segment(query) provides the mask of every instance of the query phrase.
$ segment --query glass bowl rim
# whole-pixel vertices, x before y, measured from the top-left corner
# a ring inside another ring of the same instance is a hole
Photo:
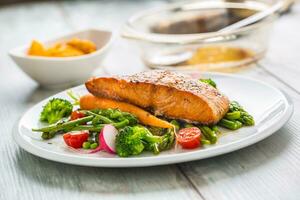
[[[237,29],[229,31],[223,32],[213,32],[190,34],[170,34],[150,33],[138,30],[133,25],[135,21],[144,17],[157,13],[167,11],[180,9],[184,6],[196,3],[206,4],[206,7],[203,9],[224,8],[240,8],[256,10],[260,10],[268,8],[271,5],[266,3],[256,1],[248,0],[244,2],[237,2],[211,1],[206,0],[202,1],[198,1],[175,3],[164,6],[159,8],[149,9],[137,13],[130,17],[122,29],[121,33],[122,37],[129,39],[133,39],[153,43],[179,44],[192,44],[201,42],[205,42],[203,43],[214,41],[214,40],[219,41],[222,36],[223,40],[228,40],[228,38],[233,38],[229,36],[250,32],[253,31],[265,25],[273,22],[278,16],[278,14],[273,14],[266,18],[251,25]],[[257,8],[261,5],[261,9]],[[249,6],[253,6],[250,9]],[[257,9],[254,9],[255,5]],[[210,3],[207,5],[208,1]]]

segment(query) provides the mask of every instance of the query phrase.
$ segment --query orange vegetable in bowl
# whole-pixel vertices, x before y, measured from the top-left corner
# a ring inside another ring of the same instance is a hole
[[[35,40],[33,40],[30,47],[28,51],[28,55],[43,56],[47,56],[47,53],[44,46],[43,45],[43,44]]]
[[[63,57],[78,56],[86,54],[80,50],[68,45],[62,44],[64,45],[57,45],[53,48],[49,48],[47,51],[49,55],[49,56],[54,57]]]
[[[91,53],[97,50],[96,46],[92,41],[79,39],[78,38],[74,38],[65,42],[61,42],[46,48],[43,44],[35,40],[33,40],[29,49],[28,50],[28,55],[37,56],[58,57],[64,57],[79,56]]]
[[[67,42],[67,46],[68,45],[77,49],[80,50],[86,54],[91,53],[95,51],[96,51],[96,45],[92,42],[88,40],[83,40],[76,38],[75,38],[71,39],[71,40]]]

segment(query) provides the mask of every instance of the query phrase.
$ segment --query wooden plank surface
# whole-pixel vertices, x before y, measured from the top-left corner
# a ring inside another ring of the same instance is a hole
[[[298,53],[300,45],[299,35],[300,29],[300,4],[298,0],[297,2],[292,8],[290,13],[281,17],[276,23],[273,29],[270,42],[270,46],[269,51],[266,58],[262,63],[269,74],[275,77],[281,81],[286,83],[299,92],[300,92],[299,76],[300,72],[299,61],[299,53]]]
[[[33,38],[44,39],[52,37],[58,34],[65,33],[76,29],[66,21],[66,15],[61,3],[53,3],[25,4],[0,8],[0,19],[1,29],[0,40],[1,44],[0,49],[0,72],[1,76],[0,83],[0,124],[2,135],[0,142],[0,170],[1,174],[0,185],[0,199],[89,199],[120,199],[121,197],[133,199],[173,199],[177,198],[184,199],[201,199],[198,193],[174,165],[161,167],[133,169],[108,169],[80,167],[52,162],[38,158],[20,149],[12,140],[11,133],[14,124],[24,111],[35,103],[58,91],[45,91],[40,88],[17,68],[7,56],[7,49],[27,43]],[[88,10],[84,10],[85,5],[92,11],[96,6],[108,12],[105,16],[109,18],[110,13],[117,4],[110,1],[90,2],[86,4],[76,1],[77,9],[88,13]],[[109,22],[113,24],[118,23],[118,18]],[[102,17],[89,19],[103,21]],[[139,11],[138,6],[130,12]],[[70,2],[66,2],[68,6],[75,6]],[[123,13],[119,10],[120,20]],[[79,23],[85,24],[85,20]],[[142,5],[147,6],[147,2]],[[154,4],[150,1],[149,5]]]
[[[11,131],[15,122],[27,108],[44,98],[58,92],[43,90],[21,72],[6,55],[7,50],[28,42],[33,38],[43,39],[52,37],[59,34],[88,27],[102,27],[112,29],[117,33],[126,19],[133,13],[149,7],[164,5],[166,1],[114,1],[72,1],[28,4],[21,4],[17,6],[8,6],[0,8],[0,22],[1,26],[0,43],[0,124],[2,135],[0,142],[0,199],[300,199],[299,187],[300,183],[300,135],[300,103],[299,84],[297,78],[300,73],[297,68],[297,47],[300,47],[299,39],[290,39],[297,34],[290,31],[284,31],[290,23],[296,27],[300,18],[297,12],[280,19],[276,25],[271,41],[271,49],[266,60],[261,63],[260,67],[248,69],[240,73],[248,76],[263,80],[287,92],[292,98],[295,103],[295,113],[290,121],[274,135],[257,144],[239,151],[209,159],[181,164],[158,167],[127,169],[113,169],[81,167],[57,163],[38,158],[18,148],[11,138]],[[106,73],[131,73],[145,69],[138,57],[133,53],[132,46],[117,36],[114,46],[104,63]],[[286,35],[290,36],[286,44],[280,40]],[[285,64],[290,62],[294,64],[280,67],[280,63]],[[284,44],[284,54],[279,50]],[[298,4],[295,9],[300,9]]]
[[[300,199],[299,187],[300,181],[300,170],[299,166],[300,162],[299,155],[300,138],[299,134],[300,128],[299,122],[300,116],[300,95],[291,90],[275,78],[272,77],[262,69],[258,68],[249,72],[243,72],[248,76],[265,81],[287,92],[292,97],[295,108],[295,112],[290,121],[282,128],[270,137],[256,144],[241,150],[232,153],[201,161],[186,163],[181,166],[202,194],[205,199],[259,199]]]

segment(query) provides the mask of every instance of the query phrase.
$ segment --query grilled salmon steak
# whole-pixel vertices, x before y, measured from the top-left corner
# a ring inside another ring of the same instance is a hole
[[[225,115],[229,108],[229,101],[227,97],[221,94],[218,90],[207,84],[191,78],[188,76],[169,71],[159,70],[155,70],[134,74],[134,75],[115,77],[107,77],[93,78],[87,81],[85,84],[89,92],[98,97],[102,97],[124,102],[130,103],[145,109],[153,113],[158,116],[163,116],[174,119],[179,119],[194,123],[211,124],[215,124]]]

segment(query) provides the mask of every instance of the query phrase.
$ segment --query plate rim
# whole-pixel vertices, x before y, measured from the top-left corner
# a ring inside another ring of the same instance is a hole
[[[64,93],[68,90],[82,87],[85,85],[80,85],[55,94],[40,101],[25,111],[13,128],[13,138],[18,145],[26,151],[36,156],[49,160],[63,163],[83,166],[100,167],[112,167],[116,168],[123,167],[144,167],[180,163],[190,161],[199,160],[232,152],[246,147],[256,143],[266,138],[274,133],[282,127],[291,117],[293,113],[293,102],[289,96],[284,92],[277,88],[262,81],[239,75],[220,73],[214,73],[210,72],[201,74],[205,75],[215,75],[223,77],[229,77],[247,79],[269,87],[280,93],[286,100],[285,104],[286,108],[284,113],[281,113],[280,117],[277,117],[275,122],[273,118],[272,126],[269,125],[268,127],[261,131],[257,131],[251,135],[236,141],[210,149],[211,148],[201,150],[201,154],[197,155],[198,151],[193,151],[169,155],[171,154],[157,156],[145,157],[116,158],[86,157],[78,157],[77,154],[69,155],[62,154],[32,145],[29,141],[26,140],[20,130],[20,123],[25,114],[32,110],[35,107],[42,102],[57,95]],[[207,151],[210,153],[203,153],[203,151]],[[264,132],[262,133],[258,134],[260,132]]]

